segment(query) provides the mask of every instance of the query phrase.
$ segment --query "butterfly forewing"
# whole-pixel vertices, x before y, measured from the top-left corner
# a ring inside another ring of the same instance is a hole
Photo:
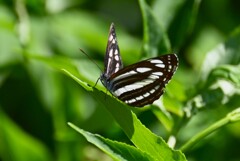
[[[163,93],[166,85],[169,81],[175,72],[178,66],[178,57],[174,54],[170,54],[145,60],[129,66],[123,68],[116,36],[115,29],[113,24],[111,24],[108,40],[107,48],[105,58],[105,68],[100,78],[104,86],[115,96],[119,99],[127,104],[132,106],[141,107],[146,105],[151,104],[160,97]]]
[[[105,76],[109,77],[113,74],[120,70],[123,66],[120,54],[120,50],[119,49],[117,40],[115,30],[113,22],[110,27],[109,35],[108,40],[106,52],[105,59],[105,65],[104,72]]]

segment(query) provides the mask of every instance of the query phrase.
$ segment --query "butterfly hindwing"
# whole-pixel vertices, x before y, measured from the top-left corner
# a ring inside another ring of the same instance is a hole
[[[152,103],[162,95],[164,91],[164,88],[171,78],[175,72],[177,68],[178,64],[178,60],[176,54],[170,54],[157,57],[146,60],[140,62],[126,67],[120,70],[116,73],[111,76],[110,79],[111,85],[109,90],[118,98],[127,104],[140,107]]]
[[[178,66],[178,59],[176,54],[170,54],[161,56],[145,60],[123,68],[123,64],[121,58],[115,31],[114,25],[112,22],[110,29],[104,65],[104,71],[100,77],[100,79],[104,86],[116,97],[125,103],[132,106],[141,107],[146,105],[151,104],[156,100],[163,94],[165,86],[169,81],[175,72]]]

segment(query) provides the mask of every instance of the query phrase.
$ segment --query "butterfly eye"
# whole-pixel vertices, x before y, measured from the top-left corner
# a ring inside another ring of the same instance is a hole
[[[178,59],[176,54],[170,54],[157,57],[142,61],[129,66],[123,68],[120,52],[115,31],[114,25],[112,22],[110,29],[104,65],[105,67],[104,73],[100,77],[101,80],[105,86],[112,94],[123,102],[131,106],[141,107],[146,105],[151,104],[156,100],[163,94],[166,84],[170,81],[178,66]]]

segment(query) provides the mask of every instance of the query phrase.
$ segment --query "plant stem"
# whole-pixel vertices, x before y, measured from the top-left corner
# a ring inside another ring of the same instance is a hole
[[[189,151],[188,150],[202,139],[219,128],[229,123],[230,122],[228,117],[224,117],[224,118],[215,123],[209,127],[193,137],[179,149],[183,152]]]
[[[203,131],[193,137],[179,149],[183,152],[189,151],[188,150],[202,139],[211,133],[220,128],[230,123],[236,122],[240,121],[240,108],[238,108],[227,114],[227,116],[215,123]]]

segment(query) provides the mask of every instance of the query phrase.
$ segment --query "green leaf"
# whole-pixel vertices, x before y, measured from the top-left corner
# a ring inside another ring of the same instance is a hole
[[[164,27],[164,29],[167,29],[170,24],[173,20],[175,16],[177,16],[178,9],[182,7],[183,3],[185,3],[185,0],[155,0],[153,3],[153,9],[154,13],[158,19]]]
[[[105,53],[110,23],[105,23],[97,17],[93,15],[86,12],[80,11],[70,11],[66,12],[62,12],[62,13],[52,17],[48,20],[51,25],[52,36],[50,38],[52,42],[63,54],[73,56],[82,56],[78,49],[80,48],[87,52],[91,57],[96,58],[96,54],[102,54],[101,58]],[[124,63],[131,63],[138,60],[139,56],[141,43],[140,40],[131,36],[125,31],[121,27],[116,21],[115,25],[118,41],[120,47],[121,55],[124,60]],[[95,55],[91,55],[91,52],[88,52],[88,48],[89,49],[96,51]],[[75,21],[77,16],[82,21]],[[56,34],[59,39],[56,39]],[[65,45],[62,44],[67,44],[67,48]],[[96,41],[98,43],[92,43]],[[92,32],[85,32],[90,31]]]
[[[183,44],[192,31],[196,21],[197,17],[197,15],[201,0],[185,0],[185,3],[182,3],[179,5],[183,4],[180,9],[180,5],[177,13],[176,14],[176,15],[172,21],[171,25],[169,26],[168,33],[169,38],[171,42],[172,47],[175,49],[179,49]]]
[[[88,141],[89,142],[93,144],[106,153],[110,156],[115,160],[124,161],[122,160],[131,161],[154,161],[154,159],[146,153],[134,147],[121,142],[113,141],[109,139],[107,139],[99,135],[95,134],[93,134],[77,127],[71,123],[68,123],[69,127],[70,126],[79,133],[85,137]]]
[[[80,62],[76,63],[72,60],[68,58],[54,56],[50,57],[46,57],[37,55],[33,55],[29,54],[28,57],[33,60],[37,60],[43,62],[48,65],[52,67],[65,73],[76,81],[83,86],[86,90],[91,91],[92,89],[88,84],[83,81],[82,81],[78,78],[82,78],[84,80],[89,80],[90,82],[89,78],[87,78],[84,72],[81,72],[80,74],[79,70],[75,64],[81,64],[86,67],[85,65],[87,65],[83,63],[85,62]],[[87,68],[91,69],[91,67],[87,67]],[[93,80],[92,85],[94,82]],[[54,62],[53,60],[54,58]]]
[[[169,132],[171,131],[174,125],[174,121],[170,113],[168,111],[167,112],[165,108],[160,108],[161,106],[156,107],[156,106],[153,105],[152,107],[152,111],[158,119]]]
[[[189,116],[196,113],[200,110],[206,109],[209,108],[218,108],[224,105],[230,106],[235,108],[239,106],[240,106],[239,98],[240,94],[240,88],[239,90],[240,84],[240,66],[238,65],[223,65],[213,69],[208,78],[202,91],[196,96],[192,99],[188,101],[187,106],[184,111],[189,114]]]
[[[122,103],[114,97],[112,97],[109,95],[96,88],[89,87],[85,82],[80,79],[80,77],[83,78],[79,73],[76,73],[76,68],[74,68],[74,63],[70,61],[67,63],[62,64],[62,59],[58,59],[55,57],[54,59],[48,58],[44,58],[38,59],[40,58],[35,56],[31,58],[36,58],[41,61],[57,69],[65,72],[65,73],[76,81],[94,97],[96,98],[96,100],[103,104],[123,130],[128,137],[133,143],[137,148],[147,153],[153,157],[160,161],[169,160],[169,161],[186,160],[183,154],[179,151],[172,150],[165,142],[162,138],[158,136],[153,133],[148,129],[138,120],[136,115],[132,112],[128,106]]]
[[[220,44],[214,49],[208,53],[207,54],[202,66],[201,73],[201,78],[203,82],[207,77],[208,75],[211,71],[212,70],[219,65],[228,64],[234,65],[238,65],[240,62],[240,45],[239,47],[240,41],[240,27],[236,29],[225,43]]]
[[[155,17],[152,10],[145,2],[145,0],[139,0],[139,2],[141,10],[143,16],[144,28],[143,52],[145,57],[153,57],[157,56],[161,53],[165,53],[170,51],[170,44],[167,36],[166,33],[163,28]]]
[[[208,53],[205,59],[203,64],[202,69],[201,79],[199,83],[201,87],[198,94],[188,101],[184,110],[186,114],[189,118],[200,110],[210,108],[217,108],[222,106],[227,105],[231,106],[235,108],[240,106],[240,104],[237,98],[239,97],[240,93],[239,86],[240,88],[240,71],[239,73],[240,67],[239,68],[240,58],[239,54],[240,50],[240,28],[238,28],[226,42],[219,45],[214,49]]]
[[[22,55],[18,54],[16,51],[20,50],[20,45],[17,38],[15,33],[14,32],[15,28],[14,24],[15,18],[13,12],[10,10],[9,10],[3,6],[0,6],[1,13],[0,16],[0,47],[1,51],[0,58],[0,68],[9,66],[17,62],[20,62],[22,58]]]
[[[209,87],[211,85],[218,80],[223,80],[223,79],[230,82],[235,85],[235,86],[239,88],[240,86],[240,65],[222,65],[213,69],[209,75],[207,83]]]
[[[168,147],[168,146],[162,138],[154,134],[148,129],[143,125],[141,123],[137,118],[137,116],[125,105],[120,102],[115,98],[108,95],[106,97],[106,94],[101,91],[94,89],[93,92],[90,92],[96,99],[102,103],[104,103],[105,107],[109,111],[128,137],[133,143],[136,147],[147,153],[152,156],[158,160],[162,161],[163,160],[185,160],[185,158],[183,154],[179,151],[172,150],[172,149]]]
[[[43,143],[40,142],[23,131],[13,122],[0,110],[0,116],[1,120],[0,129],[0,138],[1,143],[0,148],[2,153],[1,156],[3,160],[25,161],[48,161],[52,160],[52,159],[48,150]]]

